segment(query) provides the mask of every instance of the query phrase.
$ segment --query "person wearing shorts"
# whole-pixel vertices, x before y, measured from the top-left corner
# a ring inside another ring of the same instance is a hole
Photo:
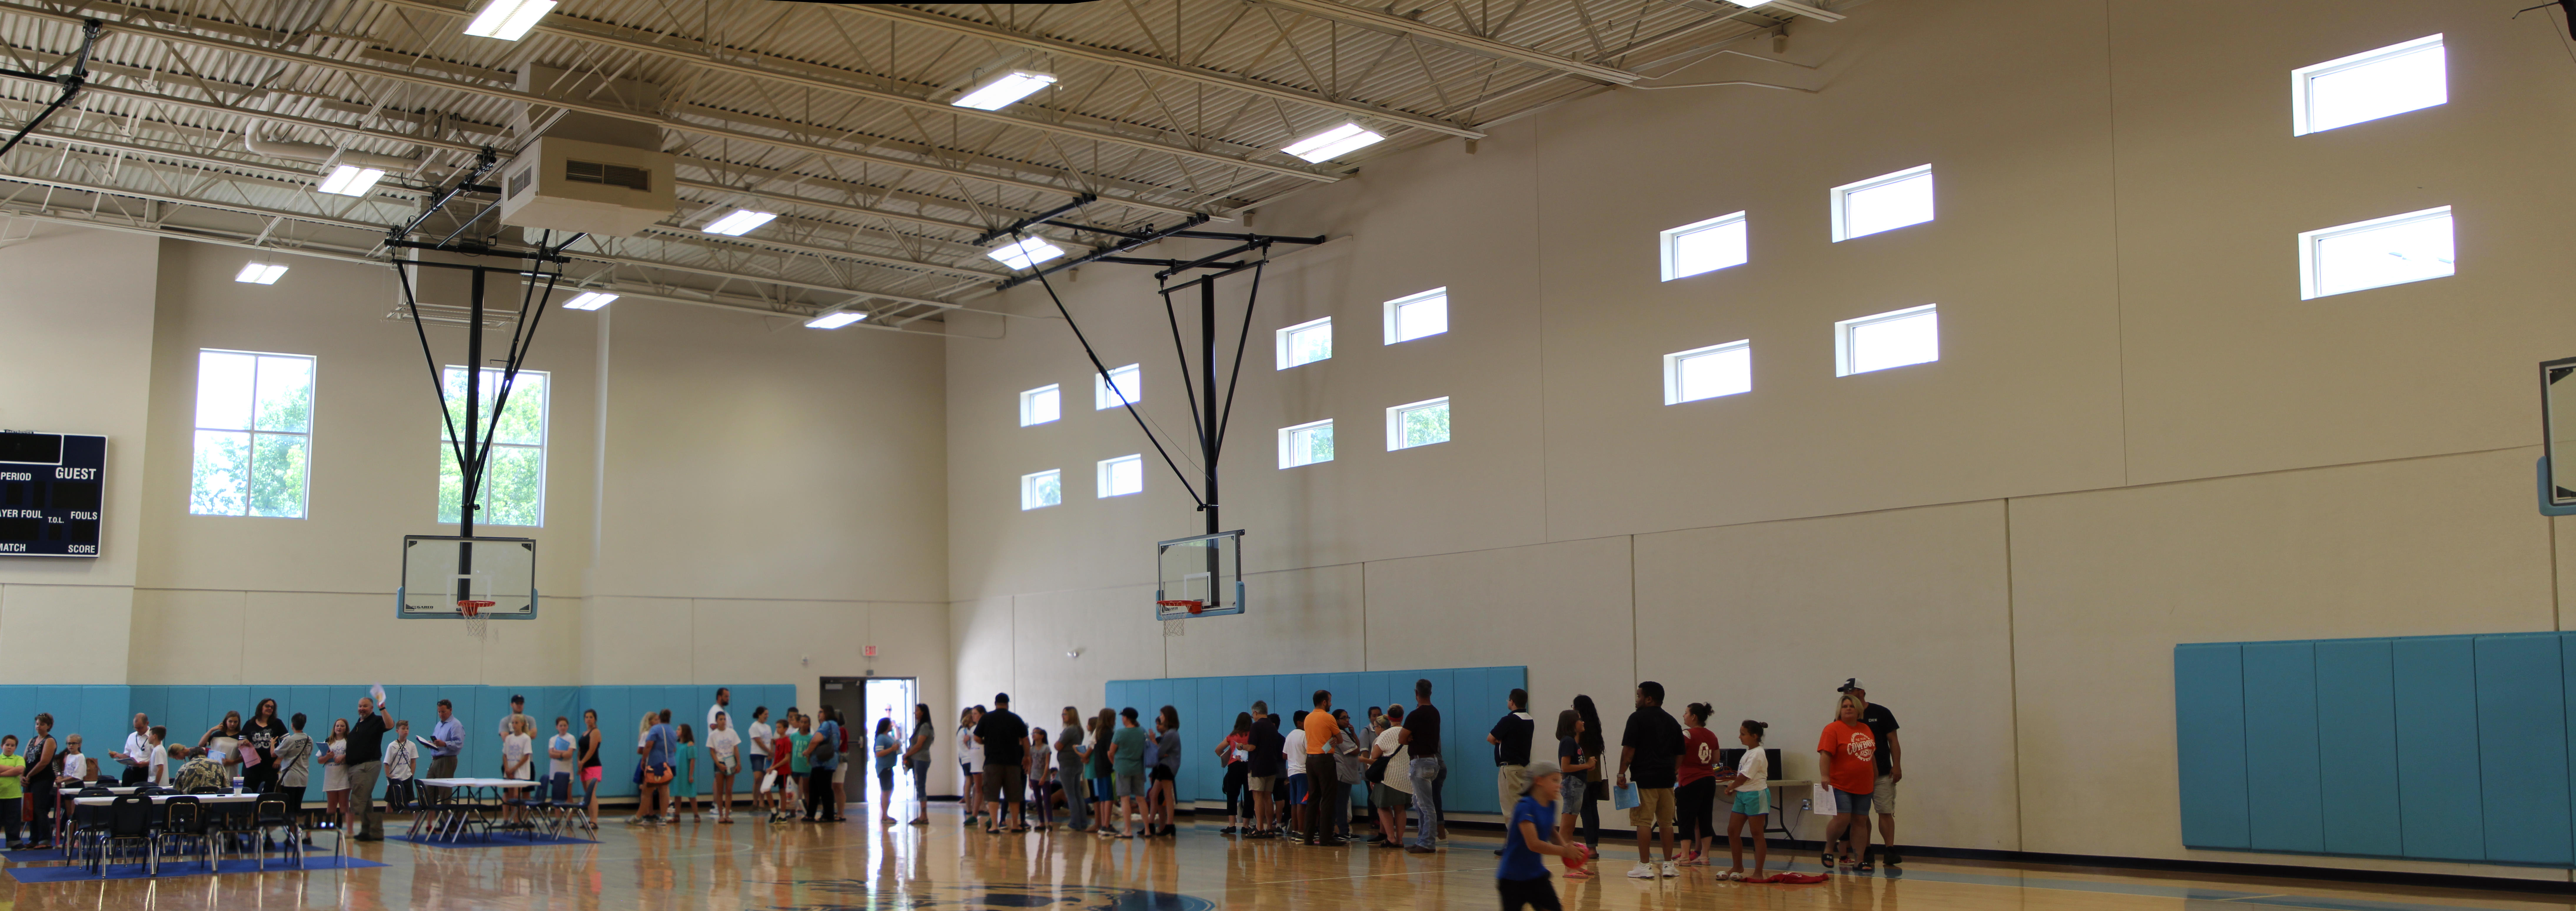
[[[1836,815],[1829,823],[1820,862],[1828,871],[1834,867],[1837,859],[1863,873],[1873,869],[1864,852],[1869,841],[1869,815],[1876,777],[1875,757],[1877,746],[1874,733],[1863,719],[1867,701],[1849,690],[1840,695],[1836,719],[1824,727],[1816,747],[1826,783],[1832,788]]]
[[[1118,823],[1116,837],[1133,838],[1129,822],[1131,813],[1142,815],[1148,788],[1145,765],[1143,758],[1147,739],[1146,732],[1138,724],[1138,712],[1132,707],[1126,707],[1119,712],[1120,726],[1112,738],[1113,819]]]
[[[1674,852],[1673,831],[1677,806],[1674,793],[1678,764],[1685,742],[1682,726],[1661,707],[1666,692],[1660,682],[1644,681],[1636,686],[1635,710],[1629,718],[1621,740],[1621,753],[1614,787],[1626,787],[1634,776],[1640,803],[1629,812],[1638,840],[1639,862],[1627,875],[1632,878],[1678,877],[1680,873]],[[1658,869],[1649,853],[1658,831],[1662,835],[1663,860]]]

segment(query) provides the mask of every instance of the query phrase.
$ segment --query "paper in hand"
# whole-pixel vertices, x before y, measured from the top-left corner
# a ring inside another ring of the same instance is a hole
[[[378,710],[382,710],[387,702],[385,691],[381,683],[371,684],[370,695]]]

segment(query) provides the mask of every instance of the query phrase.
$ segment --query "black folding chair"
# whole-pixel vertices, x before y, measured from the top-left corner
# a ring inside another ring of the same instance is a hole
[[[101,878],[105,878],[109,854],[120,844],[134,844],[144,848],[146,875],[157,875],[157,846],[153,824],[154,808],[152,798],[140,795],[116,796],[109,808],[104,827],[97,834],[98,852],[91,867]]]
[[[205,805],[196,796],[174,796],[163,801],[164,819],[156,838],[155,855],[169,854],[176,857],[179,849],[193,848],[202,857],[209,872],[215,869],[214,846]]]
[[[248,830],[260,838],[255,869],[264,870],[268,839],[275,833],[277,843],[283,846],[281,850],[294,850],[297,868],[304,867],[304,854],[302,838],[292,810],[284,800],[273,795],[263,795],[256,803],[248,822]]]

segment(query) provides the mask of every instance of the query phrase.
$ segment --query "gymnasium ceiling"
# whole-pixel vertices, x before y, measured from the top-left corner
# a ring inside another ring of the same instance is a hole
[[[505,161],[554,110],[514,87],[529,64],[659,86],[663,150],[677,154],[677,214],[633,238],[585,238],[572,247],[567,281],[635,297],[803,316],[842,307],[868,313],[867,327],[925,332],[1011,275],[979,239],[1026,216],[1096,199],[1041,233],[1076,255],[1200,215],[1207,231],[1237,229],[1236,212],[1346,175],[1374,158],[1432,142],[1474,140],[1490,127],[1576,96],[1660,75],[1771,33],[1838,18],[1822,0],[1738,6],[1725,0],[1401,0],[1376,7],[1326,0],[1107,0],[1062,4],[845,4],[742,0],[565,0],[521,41],[462,35],[477,0],[204,0],[68,3],[0,0],[0,68],[62,73],[80,44],[83,19],[104,21],[85,92],[0,161],[0,216],[101,227],[358,261],[384,261],[386,228],[410,220],[489,146]],[[315,193],[323,165],[248,152],[244,132],[418,161],[359,198]],[[1055,86],[997,112],[948,105],[982,75],[1013,68],[1056,74]],[[1354,120],[1389,140],[1318,165],[1281,152],[1296,139]],[[10,133],[60,93],[52,83],[0,78],[0,121]],[[780,213],[771,225],[735,239],[697,229],[738,206]],[[447,235],[494,198],[465,194],[422,227],[425,240]],[[496,221],[484,216],[459,236],[491,235]]]

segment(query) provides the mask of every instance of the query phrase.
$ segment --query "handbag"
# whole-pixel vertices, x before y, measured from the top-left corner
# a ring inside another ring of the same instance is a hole
[[[1615,786],[1612,790],[1612,801],[1614,810],[1625,810],[1637,808],[1642,803],[1639,788],[1636,783],[1632,782],[1623,786]]]
[[[1387,768],[1393,757],[1393,753],[1387,753],[1370,763],[1365,774],[1365,782],[1372,785],[1380,785],[1384,783]]]
[[[652,785],[666,784],[672,781],[675,776],[674,768],[667,763],[648,770],[639,770],[641,774],[641,783]]]

